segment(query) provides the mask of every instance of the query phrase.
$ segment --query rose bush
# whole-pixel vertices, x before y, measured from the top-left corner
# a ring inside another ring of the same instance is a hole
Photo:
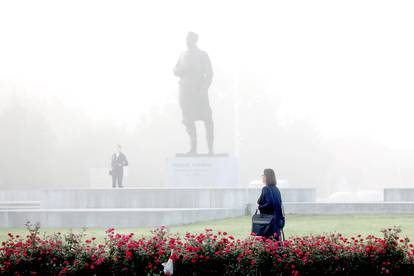
[[[345,237],[337,233],[326,235],[295,237],[282,242],[253,236],[238,239],[224,232],[214,232],[207,228],[204,233],[195,234],[189,233],[182,237],[168,233],[167,228],[160,228],[153,231],[150,237],[136,237],[132,234],[119,234],[113,229],[107,229],[107,237],[100,244],[95,238],[87,239],[83,233],[58,233],[42,237],[38,226],[28,226],[29,233],[25,238],[9,233],[9,239],[4,241],[0,249],[0,275],[164,275],[162,263],[171,258],[174,264],[174,275],[350,275],[378,275],[413,274],[414,249],[408,238],[400,238],[400,229],[383,229],[383,237],[368,236]]]

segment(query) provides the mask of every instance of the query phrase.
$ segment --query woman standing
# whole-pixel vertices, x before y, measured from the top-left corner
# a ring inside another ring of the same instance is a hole
[[[262,178],[262,180],[265,185],[262,189],[261,194],[257,202],[259,206],[258,207],[261,214],[273,215],[273,219],[268,231],[264,236],[267,237],[274,237],[279,240],[281,236],[281,230],[284,226],[285,222],[285,218],[282,209],[282,203],[281,194],[277,186],[276,178],[273,169],[265,169]]]

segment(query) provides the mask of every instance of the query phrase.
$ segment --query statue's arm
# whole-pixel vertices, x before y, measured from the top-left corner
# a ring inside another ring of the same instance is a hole
[[[206,53],[206,58],[205,65],[206,63],[205,70],[205,77],[206,87],[209,88],[212,82],[213,76],[213,71],[211,62],[209,57]]]
[[[174,75],[178,77],[181,77],[183,72],[181,61],[181,55],[177,62],[174,68],[173,69]]]

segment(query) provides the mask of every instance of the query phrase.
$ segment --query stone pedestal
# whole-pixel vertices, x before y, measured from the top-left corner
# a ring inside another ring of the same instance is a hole
[[[167,159],[167,168],[165,184],[170,187],[220,187],[239,186],[239,168],[237,159],[226,154],[208,155],[193,155],[177,154],[176,157]]]

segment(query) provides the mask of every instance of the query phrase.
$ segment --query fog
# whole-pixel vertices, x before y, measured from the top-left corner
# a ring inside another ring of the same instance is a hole
[[[91,169],[108,167],[116,144],[121,144],[130,164],[126,181],[126,186],[153,186],[163,184],[166,158],[188,150],[188,139],[181,121],[181,113],[178,103],[178,81],[172,70],[181,52],[186,49],[185,38],[188,31],[199,33],[199,47],[209,54],[214,70],[214,77],[209,93],[215,126],[216,152],[236,156],[240,163],[240,181],[243,185],[260,178],[263,168],[270,167],[275,169],[278,179],[284,179],[293,187],[317,187],[321,197],[340,191],[380,190],[385,187],[405,187],[414,185],[414,131],[412,126],[414,81],[414,38],[412,34],[414,23],[414,3],[410,1],[221,1],[1,1],[0,6],[0,153],[0,188],[89,187]],[[200,134],[200,152],[206,152],[205,142]]]

